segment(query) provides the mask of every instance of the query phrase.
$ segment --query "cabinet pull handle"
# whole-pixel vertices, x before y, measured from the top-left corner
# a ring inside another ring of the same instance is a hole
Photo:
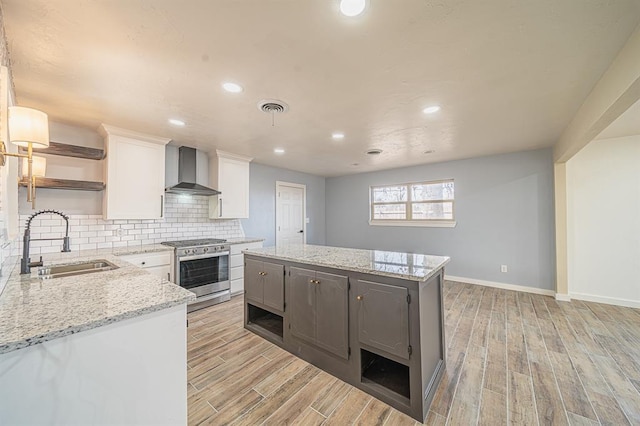
[[[310,279],[309,278],[309,283],[314,283],[315,281],[316,280]]]
[[[361,295],[359,295],[355,298],[359,301],[363,300],[363,296]]]
[[[167,276],[167,280],[170,281],[171,281],[170,277],[170,273],[168,271]]]
[[[144,265],[146,264],[146,261],[142,261],[141,264]]]
[[[315,280],[315,281],[316,284],[320,284],[320,281],[319,280]]]
[[[222,217],[222,211],[223,203],[222,198],[219,198],[219,217]]]
[[[265,272],[263,272],[263,276],[269,275]]]
[[[161,195],[160,213],[160,215],[161,219],[163,216],[163,212],[164,208],[163,203],[164,205],[164,197],[165,196]]]

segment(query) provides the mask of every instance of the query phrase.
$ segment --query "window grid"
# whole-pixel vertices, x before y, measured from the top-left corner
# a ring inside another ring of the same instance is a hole
[[[454,183],[453,179],[397,184],[370,186],[370,217],[372,221],[386,221],[393,222],[397,221],[416,222],[450,222],[455,220],[455,196],[451,199],[441,199],[413,201],[413,196],[411,188],[414,185],[429,185],[441,183]],[[416,204],[444,204],[451,203],[451,218],[434,218],[422,219],[420,218],[414,219],[412,206]],[[378,202],[374,201],[374,191],[379,188],[404,187],[407,195],[407,201]],[[405,205],[405,218],[396,218],[388,219],[375,217],[375,206],[382,205]]]

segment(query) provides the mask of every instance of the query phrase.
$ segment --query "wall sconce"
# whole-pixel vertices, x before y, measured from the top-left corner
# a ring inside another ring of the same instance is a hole
[[[45,158],[36,160],[38,171],[34,174],[34,159],[40,157],[33,157],[33,147],[40,148],[47,148],[49,145],[49,135],[48,118],[47,114],[34,109],[22,107],[9,107],[8,118],[9,141],[16,145],[27,148],[27,155],[7,152],[4,142],[0,141],[0,166],[4,165],[6,161],[6,156],[10,156],[22,158],[26,160],[27,177],[28,181],[27,192],[27,201],[32,203],[32,208],[35,208],[35,177],[39,175],[44,175],[44,168],[41,161]]]
[[[22,160],[21,176],[32,182],[32,190],[31,199],[35,201],[36,178],[41,177],[45,177],[46,173],[46,157],[32,156],[33,163],[32,164],[32,175],[29,180],[28,167],[28,158],[23,157]]]

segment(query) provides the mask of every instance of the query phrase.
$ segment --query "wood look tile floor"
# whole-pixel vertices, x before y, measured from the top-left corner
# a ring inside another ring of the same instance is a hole
[[[507,424],[540,425],[589,425],[598,424],[621,425],[640,425],[640,310],[578,301],[558,302],[550,297],[451,282],[445,282],[445,310],[447,353],[447,367],[425,424],[442,425],[494,425]],[[189,424],[234,425],[280,424],[322,425],[415,425],[419,423],[363,392],[339,380],[242,328],[243,306],[241,295],[231,301],[189,314],[188,341],[188,398]]]

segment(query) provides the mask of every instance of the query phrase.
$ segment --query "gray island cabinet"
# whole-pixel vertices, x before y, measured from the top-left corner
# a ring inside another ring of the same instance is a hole
[[[417,254],[308,245],[293,245],[245,250],[245,328],[257,334],[335,376],[355,386],[420,421],[424,421],[438,384],[444,372],[445,353],[442,283],[444,278],[444,265],[449,261],[448,257]]]

